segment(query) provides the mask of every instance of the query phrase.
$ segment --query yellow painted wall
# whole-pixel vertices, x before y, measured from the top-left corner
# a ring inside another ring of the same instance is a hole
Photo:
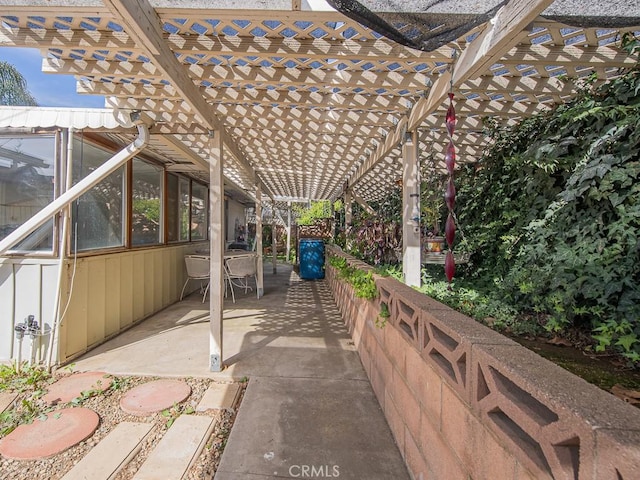
[[[127,252],[81,258],[77,261],[75,279],[71,285],[73,262],[68,262],[67,268],[65,292],[72,292],[68,312],[60,328],[60,361],[63,362],[86,351],[139,321],[178,301],[181,290],[186,278],[186,271],[184,265],[184,255],[194,251],[197,246],[188,245],[140,250],[132,250]],[[192,282],[193,289],[198,287]]]
[[[189,244],[156,248],[131,250],[124,252],[83,257],[78,258],[74,268],[73,258],[66,261],[62,287],[63,309],[70,294],[70,298],[57,341],[59,348],[54,348],[53,363],[62,363],[81,354],[141,320],[178,301],[181,290],[186,278],[184,255],[195,252],[203,244]],[[0,258],[0,362],[16,358],[17,348],[13,332],[15,324],[24,321],[27,315],[33,314],[38,322],[43,322],[49,328],[52,322],[58,269],[58,261],[54,259],[19,258]],[[45,360],[49,335],[43,335],[39,346],[34,344],[34,354]],[[22,360],[27,360],[31,354],[29,340],[23,342]],[[195,281],[189,284],[192,291],[198,287]]]

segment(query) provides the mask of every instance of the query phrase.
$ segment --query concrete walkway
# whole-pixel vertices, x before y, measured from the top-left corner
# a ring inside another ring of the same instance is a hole
[[[265,267],[265,296],[258,300],[253,293],[236,295],[237,304],[226,299],[224,315],[223,357],[226,368],[221,374],[208,372],[208,310],[204,310],[197,293],[167,309],[75,361],[75,369],[99,371],[115,374],[210,377],[220,379],[249,377],[249,383],[215,478],[219,480],[283,478],[408,479],[408,474],[352,343],[329,291],[323,281],[302,281],[287,265],[278,265],[278,274],[271,274],[271,265]]]

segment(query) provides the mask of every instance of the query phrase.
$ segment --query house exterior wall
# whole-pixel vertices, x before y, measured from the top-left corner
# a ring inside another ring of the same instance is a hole
[[[393,279],[376,278],[380,298],[372,302],[356,298],[352,287],[338,277],[334,268],[327,264],[326,278],[359,353],[363,365],[405,462],[414,478],[494,480],[499,479],[634,479],[640,467],[640,411],[477,322]],[[328,253],[346,257],[350,264],[363,269],[371,268],[330,246]],[[386,304],[390,314],[384,327],[377,326],[382,303]]]
[[[232,242],[237,241],[237,236],[236,227],[238,226],[242,228],[244,232],[244,240],[247,241],[245,207],[241,204],[233,200],[229,199],[228,202],[227,222],[226,229],[226,242]]]
[[[51,325],[52,308],[59,268],[59,262],[53,259],[22,258],[24,259],[0,258],[0,361],[7,361],[13,358],[17,359],[19,346],[15,336],[14,328],[16,324],[24,322],[29,315],[34,315],[35,319],[39,325],[43,325],[46,332]],[[43,358],[48,335],[37,337],[32,345],[30,337],[25,338],[22,343],[22,359],[29,360],[33,353],[34,359],[39,356]]]
[[[137,249],[116,253],[79,257],[76,262],[71,258],[65,261],[62,287],[63,311],[70,294],[70,299],[53,351],[53,363],[64,363],[158,311],[177,301],[186,278],[184,255],[195,251],[199,244],[189,244],[145,249]],[[14,326],[33,314],[40,325],[44,322],[43,334],[34,343],[32,352],[30,339],[26,337],[22,344],[22,359],[45,359],[54,310],[55,294],[59,262],[50,259],[0,258],[0,304],[2,308],[0,319],[0,361],[17,360],[19,346],[14,334]],[[190,290],[198,288],[197,282],[191,282]]]

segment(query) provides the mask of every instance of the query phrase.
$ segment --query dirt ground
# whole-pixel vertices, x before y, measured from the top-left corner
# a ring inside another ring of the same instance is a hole
[[[137,454],[118,474],[116,480],[130,480],[175,419],[181,414],[206,415],[214,418],[215,426],[212,434],[198,458],[191,466],[186,477],[190,480],[201,479],[211,479],[217,468],[235,417],[235,411],[210,411],[206,413],[195,412],[196,406],[213,380],[208,379],[182,378],[191,388],[192,392],[186,401],[162,412],[146,417],[133,416],[124,412],[119,406],[120,400],[127,391],[136,386],[155,379],[150,377],[114,377],[115,381],[111,388],[105,392],[86,398],[79,397],[72,402],[51,407],[47,405],[40,399],[46,387],[40,382],[31,388],[27,386],[10,408],[5,411],[0,418],[0,432],[10,424],[31,417],[33,421],[37,421],[38,416],[55,414],[55,410],[72,406],[81,406],[94,410],[100,417],[99,427],[90,438],[51,458],[27,461],[8,459],[0,456],[0,480],[33,480],[37,479],[56,480],[62,477],[113,429],[118,423],[126,421],[152,423],[154,427]],[[52,383],[53,377],[45,382]],[[241,396],[244,392],[244,383]]]

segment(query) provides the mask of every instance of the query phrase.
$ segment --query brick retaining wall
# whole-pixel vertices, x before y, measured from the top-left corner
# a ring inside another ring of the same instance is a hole
[[[326,278],[360,355],[361,360],[408,468],[415,479],[469,480],[524,479],[599,479],[628,480],[640,478],[640,411],[494,331],[393,279],[376,277],[380,298],[372,302],[356,298],[350,285],[338,279],[335,270],[327,263]],[[388,306],[390,316],[383,328],[375,326],[382,301]],[[343,256],[353,265],[367,270],[371,267],[330,246],[327,253]]]

